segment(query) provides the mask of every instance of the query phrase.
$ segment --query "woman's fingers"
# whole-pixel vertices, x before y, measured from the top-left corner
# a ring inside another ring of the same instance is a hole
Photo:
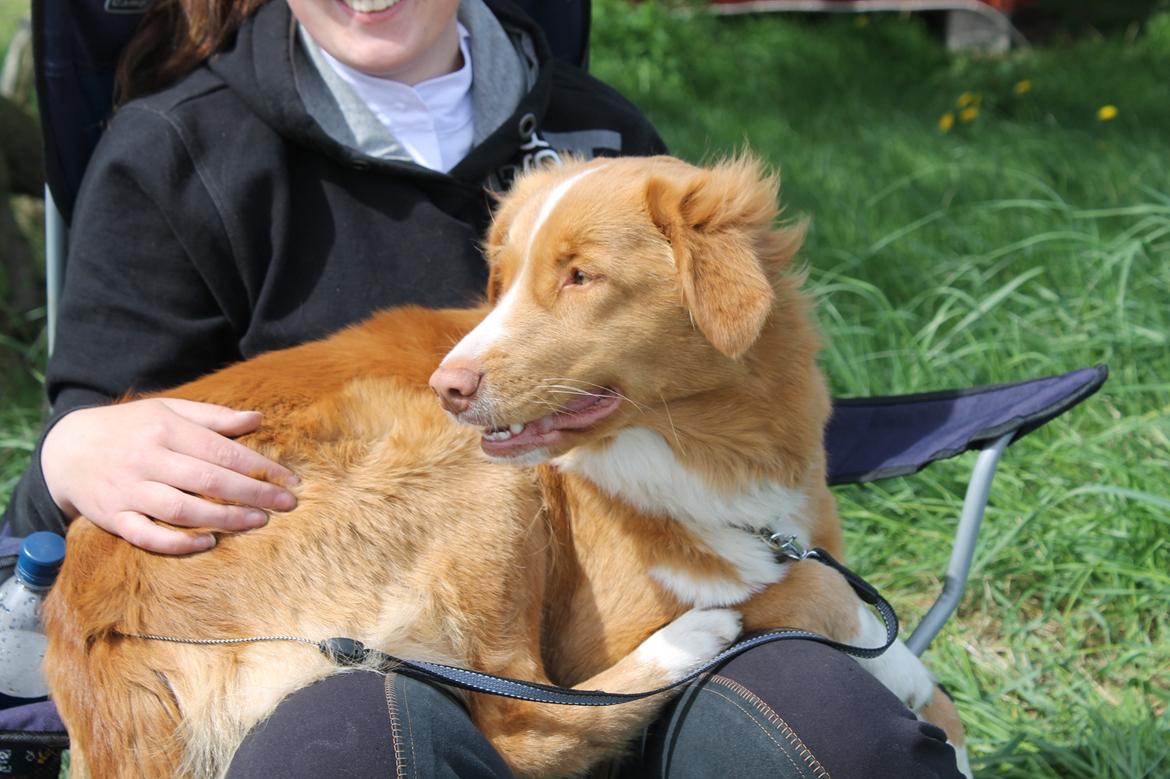
[[[261,421],[261,414],[251,411],[241,412],[217,405],[174,399],[159,399],[167,408],[192,424],[188,426],[179,426],[171,431],[170,440],[163,442],[173,450],[245,475],[261,475],[272,483],[293,486],[299,482],[290,470],[255,451],[226,437],[242,435],[255,429]]]
[[[207,533],[192,534],[158,524],[154,519],[179,527],[200,527],[228,531],[256,528],[268,522],[265,510],[289,510],[296,505],[296,497],[281,485],[293,486],[299,482],[289,470],[226,436],[254,431],[262,419],[256,412],[238,412],[226,407],[184,400],[155,398],[74,411],[62,418],[46,437],[41,448],[41,466],[51,497],[68,516],[84,515],[99,526],[139,546],[160,553],[187,554],[211,547],[215,539]]]
[[[215,503],[187,493],[167,484],[149,481],[141,483],[133,500],[138,511],[156,520],[180,527],[197,527],[226,531],[239,531],[257,528],[268,523],[268,514],[251,506]]]
[[[173,451],[165,460],[157,464],[157,471],[151,474],[155,480],[183,491],[243,506],[282,511],[290,510],[296,506],[296,497],[284,488],[266,481],[250,477],[230,467],[225,467],[197,456],[191,456]]]
[[[126,510],[118,512],[111,517],[109,525],[106,529],[138,547],[153,552],[172,555],[189,554],[207,550],[215,545],[215,537],[207,533],[193,534],[183,532],[160,525],[139,512]]]
[[[176,398],[158,398],[157,401],[174,413],[194,423],[227,436],[236,437],[253,431],[258,428],[262,418],[258,411],[238,410],[220,405]]]

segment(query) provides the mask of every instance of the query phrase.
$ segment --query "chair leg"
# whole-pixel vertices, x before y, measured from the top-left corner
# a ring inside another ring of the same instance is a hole
[[[60,299],[63,286],[68,242],[68,227],[53,198],[48,186],[46,184],[44,214],[46,250],[46,299],[47,337],[48,351],[52,352],[56,331],[56,321],[60,306]]]
[[[998,462],[1003,452],[1013,437],[1014,432],[1004,435],[988,444],[980,452],[969,482],[941,594],[915,628],[906,644],[915,655],[921,656],[957,607],[966,585],[978,535]]]

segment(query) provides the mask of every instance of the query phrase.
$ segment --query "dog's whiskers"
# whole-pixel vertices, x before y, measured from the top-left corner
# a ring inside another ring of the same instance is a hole
[[[559,390],[566,394],[576,394],[584,396],[600,397],[605,394],[612,394],[634,406],[641,413],[646,413],[646,407],[624,394],[608,386],[568,377],[554,377],[542,381],[541,385],[553,390]],[[604,391],[602,392],[593,392],[583,388],[572,386],[573,384],[584,385],[588,387],[594,387]],[[553,382],[569,382],[569,384],[562,384]]]
[[[571,384],[577,384],[591,387],[595,387],[603,390],[612,391],[612,388],[595,383],[569,377],[552,377],[544,380],[544,383],[551,382],[567,382]]]
[[[535,401],[539,404],[547,408],[554,413],[561,411],[560,407],[551,401],[543,398],[539,398]]]
[[[592,392],[562,385],[550,385],[547,389],[551,392],[555,392],[561,394],[568,394],[593,397],[602,397],[601,393]]]
[[[646,413],[646,407],[638,403],[627,396],[621,393],[611,389],[610,391],[618,397],[634,406],[640,413]]]
[[[668,404],[663,395],[659,393],[660,398],[670,426],[672,434],[675,440],[681,454],[685,455],[685,449],[681,442],[677,429],[673,421]]]

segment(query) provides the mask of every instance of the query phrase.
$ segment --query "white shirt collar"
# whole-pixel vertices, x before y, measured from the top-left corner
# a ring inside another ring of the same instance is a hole
[[[341,79],[350,86],[378,119],[411,155],[417,163],[434,170],[448,171],[468,154],[474,138],[474,114],[472,98],[472,61],[469,43],[470,34],[462,23],[456,22],[463,63],[461,69],[419,83],[413,86],[363,73],[341,62],[322,49],[321,54]]]

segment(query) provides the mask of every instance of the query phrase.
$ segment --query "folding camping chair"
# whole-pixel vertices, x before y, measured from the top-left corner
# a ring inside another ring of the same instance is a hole
[[[1018,383],[904,396],[836,400],[827,436],[830,480],[833,485],[855,484],[914,473],[934,461],[979,449],[958,524],[941,594],[906,642],[917,655],[924,651],[958,605],[969,572],[976,541],[997,463],[1007,446],[1081,402],[1100,388],[1107,376],[1106,367],[1100,366]],[[110,110],[115,62],[149,0],[33,0],[33,21],[37,82],[45,143],[50,345],[60,288],[64,278],[68,225],[84,169]],[[521,0],[521,4],[546,28],[554,53],[572,63],[584,65],[588,51],[590,0]],[[0,712],[0,747],[15,741],[26,742],[28,732],[40,732],[41,742],[63,745],[68,741],[50,701]],[[0,541],[0,556],[14,553],[14,540]]]

